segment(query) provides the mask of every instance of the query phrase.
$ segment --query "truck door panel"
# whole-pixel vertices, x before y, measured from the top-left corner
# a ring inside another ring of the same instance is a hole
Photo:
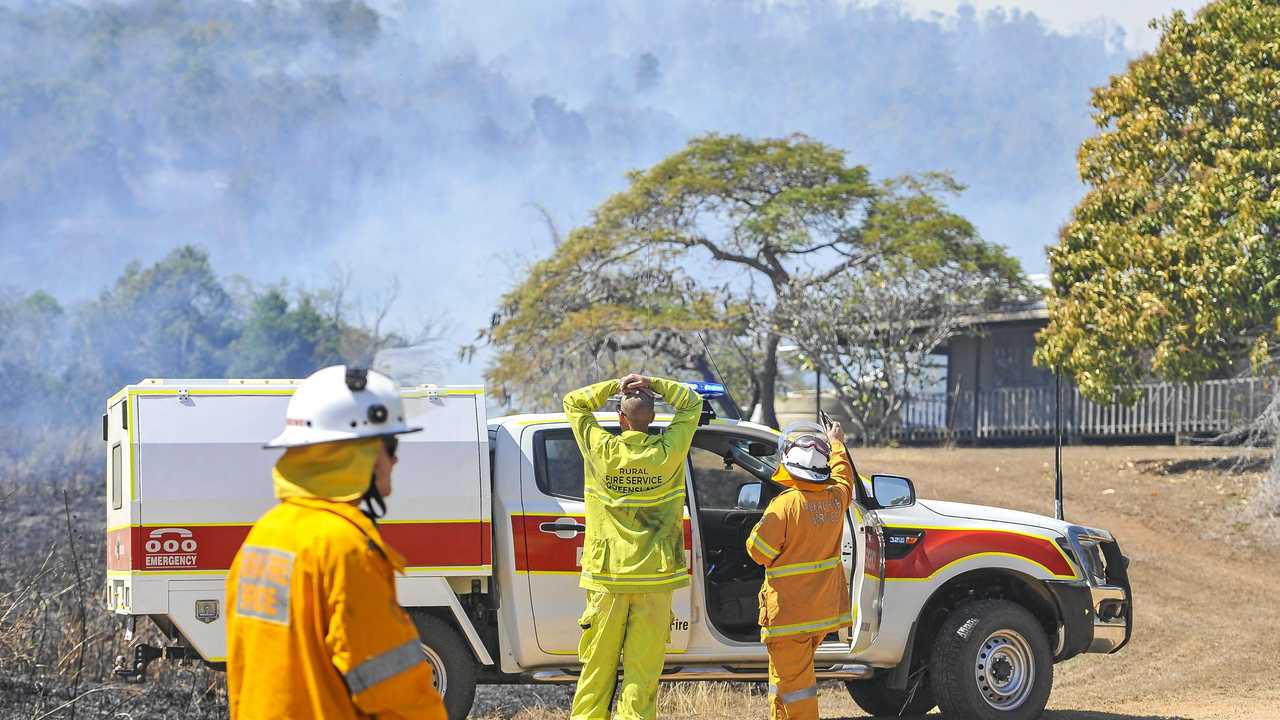
[[[537,642],[540,650],[549,655],[576,656],[581,630],[577,622],[585,606],[586,592],[578,586],[585,532],[585,507],[583,501],[583,462],[571,431],[567,427],[535,428],[523,432],[522,445],[533,461],[522,473],[521,492],[522,514],[513,518],[513,532],[523,537],[523,559],[517,549],[517,571],[527,579]],[[690,611],[690,590],[686,586],[673,594],[673,623],[668,653],[680,653],[687,647]],[[685,520],[685,549],[690,546],[690,524]]]
[[[881,522],[874,511],[869,511],[856,502],[852,502],[849,511],[849,518],[856,554],[851,570],[851,584],[853,625],[850,631],[850,651],[855,654],[867,649],[877,637],[881,620],[885,568],[883,552],[883,531]]]

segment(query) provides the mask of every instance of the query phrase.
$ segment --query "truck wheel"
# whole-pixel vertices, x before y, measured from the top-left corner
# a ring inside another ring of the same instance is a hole
[[[964,604],[950,613],[942,624],[934,643],[930,664],[934,698],[945,715],[983,720],[1029,720],[1040,716],[1047,702],[1052,685],[1053,663],[1048,640],[1038,621],[1022,606],[1003,600],[983,600]]]
[[[886,687],[887,675],[882,674],[868,680],[846,682],[846,686],[855,703],[867,714],[877,717],[893,717],[926,715],[935,705],[931,688],[927,678],[921,679],[913,696],[909,688],[905,690],[896,690]]]
[[[450,720],[464,720],[473,706],[476,687],[476,664],[471,649],[460,635],[450,624],[427,612],[415,611],[411,615],[419,633],[423,650],[433,673],[433,685],[443,696],[445,706]]]

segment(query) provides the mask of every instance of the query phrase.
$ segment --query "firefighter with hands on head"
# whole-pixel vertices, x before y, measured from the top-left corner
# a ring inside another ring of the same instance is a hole
[[[286,449],[271,473],[279,503],[257,521],[234,559],[227,580],[227,681],[231,718],[410,718],[445,720],[446,713],[413,622],[397,602],[393,576],[404,569],[404,559],[383,540],[375,521],[386,510],[382,499],[389,495],[399,435],[422,429],[409,427],[396,383],[380,373],[334,365],[317,371],[299,385],[287,407],[284,431],[265,447]],[[363,498],[368,510],[357,508]]]
[[[602,382],[571,392],[564,398],[563,407],[584,460],[586,528],[579,585],[588,591],[586,608],[579,621],[583,633],[578,647],[582,667],[570,715],[575,720],[607,719],[617,679],[619,656],[623,659],[622,687],[618,697],[616,717],[631,720],[655,718],[657,689],[672,621],[672,592],[689,584],[684,548],[685,462],[702,408],[702,398],[687,386],[670,380],[630,374],[620,379]],[[617,414],[622,433],[616,436],[600,426],[593,412],[619,392],[623,397]],[[664,432],[652,435],[647,431],[654,418],[654,392],[675,409],[674,417]]]
[[[759,593],[761,637],[768,650],[770,717],[774,719],[818,719],[817,688],[813,662],[816,649],[828,633],[851,625],[850,599],[840,555],[845,515],[851,501],[854,471],[844,444],[844,433],[839,423],[831,422],[825,429],[816,423],[802,422],[791,424],[779,438],[778,467],[772,479],[786,489],[770,501],[763,516],[748,537],[746,548],[752,559],[765,568],[765,580]]]

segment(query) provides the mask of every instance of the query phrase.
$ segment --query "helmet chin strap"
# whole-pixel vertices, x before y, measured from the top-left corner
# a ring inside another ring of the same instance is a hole
[[[371,477],[370,485],[360,499],[365,503],[365,507],[362,511],[369,519],[375,523],[380,519],[384,517],[386,513],[386,505],[383,497],[376,487],[376,474]]]

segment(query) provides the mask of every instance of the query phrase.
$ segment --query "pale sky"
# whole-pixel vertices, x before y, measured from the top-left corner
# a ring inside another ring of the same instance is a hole
[[[1126,47],[1132,50],[1145,51],[1153,48],[1159,35],[1145,26],[1153,17],[1164,16],[1180,9],[1191,15],[1197,9],[1206,4],[1205,0],[900,0],[902,5],[925,17],[934,12],[953,15],[958,7],[965,4],[972,5],[980,14],[996,7],[1033,12],[1048,25],[1056,30],[1068,32],[1097,23],[1102,18],[1119,25],[1126,31]]]

